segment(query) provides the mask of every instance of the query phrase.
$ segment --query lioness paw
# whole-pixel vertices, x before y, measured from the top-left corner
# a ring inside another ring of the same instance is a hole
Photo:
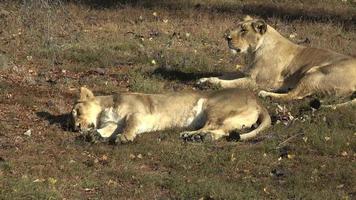
[[[259,96],[263,98],[265,98],[269,96],[269,92],[262,90],[258,93],[258,97]]]
[[[116,144],[124,144],[132,141],[133,140],[129,140],[124,134],[119,134],[116,136],[115,143]]]
[[[90,130],[92,131],[88,131],[85,136],[85,141],[88,142],[95,144],[95,143],[102,142],[107,142],[107,139],[102,137],[101,137],[100,133],[96,130]]]
[[[198,85],[207,84],[218,84],[219,80],[217,77],[211,77],[207,78],[200,78],[197,82]]]
[[[207,82],[208,78],[200,78],[197,82],[198,85],[203,84],[206,82]]]
[[[189,142],[199,142],[208,141],[212,141],[212,137],[211,134],[209,134],[202,132],[182,132],[180,135],[180,136],[184,141]]]

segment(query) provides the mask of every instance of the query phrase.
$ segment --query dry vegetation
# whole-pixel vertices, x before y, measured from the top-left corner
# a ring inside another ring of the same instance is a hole
[[[243,58],[230,55],[222,36],[225,30],[246,14],[263,18],[291,40],[313,46],[329,48],[348,55],[356,56],[356,1],[326,0],[261,0],[249,1],[221,0],[197,1],[193,0],[169,1],[84,0],[80,1],[42,0],[0,1],[0,151],[0,199],[354,199],[356,195],[356,107],[337,110],[312,110],[308,105],[309,100],[279,106],[275,103],[264,101],[276,123],[270,130],[254,141],[245,143],[225,141],[200,144],[183,143],[175,131],[145,134],[132,144],[117,146],[102,144],[90,144],[80,139],[78,133],[71,132],[68,116],[79,86],[85,85],[100,94],[122,91],[159,92],[197,89],[194,84],[197,78],[234,70],[235,64],[243,64]]]

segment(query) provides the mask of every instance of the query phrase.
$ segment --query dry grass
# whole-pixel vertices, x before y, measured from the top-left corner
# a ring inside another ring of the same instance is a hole
[[[0,6],[0,42],[0,199],[228,199],[353,199],[355,195],[356,107],[333,111],[327,110],[311,111],[307,101],[293,102],[285,105],[298,120],[286,124],[277,123],[261,137],[252,142],[238,143],[224,141],[200,144],[185,143],[180,140],[176,131],[147,134],[140,137],[135,143],[118,147],[102,144],[92,145],[78,139],[78,133],[71,132],[67,115],[74,101],[78,86],[86,85],[99,94],[108,94],[114,91],[164,92],[198,89],[193,86],[197,78],[226,71],[233,71],[236,64],[243,64],[243,58],[230,55],[222,36],[225,30],[246,14],[263,18],[285,36],[296,35],[292,40],[297,41],[309,38],[311,46],[327,48],[349,55],[356,55],[355,5],[354,1],[323,0],[301,1],[282,0],[254,1],[211,0],[202,2],[193,0],[175,1],[99,1],[68,1],[1,1]],[[264,101],[270,112],[277,119],[281,114],[275,103]],[[31,137],[22,134],[31,128]]]

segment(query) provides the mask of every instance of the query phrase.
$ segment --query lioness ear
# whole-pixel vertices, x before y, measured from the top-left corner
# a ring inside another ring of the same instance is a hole
[[[242,19],[245,21],[253,20],[253,18],[251,16],[247,15]]]
[[[90,100],[90,99],[94,98],[94,94],[88,89],[84,87],[81,87],[80,90],[80,95],[79,100],[82,101]]]
[[[257,21],[252,23],[252,26],[254,30],[258,33],[263,34],[267,31],[267,25],[265,21],[263,20],[259,20]]]

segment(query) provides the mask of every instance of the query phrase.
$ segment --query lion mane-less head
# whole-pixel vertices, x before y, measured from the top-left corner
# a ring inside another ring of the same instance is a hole
[[[231,29],[227,30],[225,34],[225,39],[227,40],[229,48],[235,53],[245,53],[250,50],[254,51],[257,50],[260,44],[260,41],[264,34],[266,33],[267,29],[267,25],[265,21],[260,19],[254,19],[249,16],[246,16],[242,22],[237,23],[237,25]]]
[[[87,131],[97,127],[97,123],[98,117],[102,109],[99,103],[92,92],[88,89],[84,87],[81,87],[80,92],[79,98],[76,102],[72,110],[72,113],[74,130],[79,131]]]

